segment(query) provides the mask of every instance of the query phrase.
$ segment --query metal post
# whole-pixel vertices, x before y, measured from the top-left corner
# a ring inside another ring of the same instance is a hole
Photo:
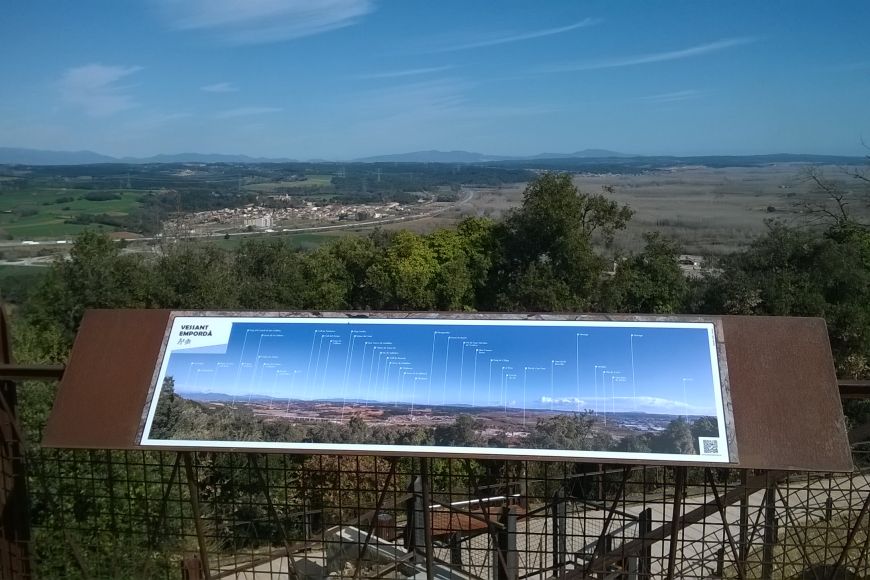
[[[434,562],[432,529],[430,508],[431,504],[430,490],[431,486],[429,471],[429,457],[420,457],[421,487],[421,491],[423,508],[422,513],[422,521],[424,529],[425,560],[427,580],[433,580],[433,566]]]
[[[414,478],[408,486],[407,490],[411,495],[406,502],[406,523],[404,533],[404,546],[408,552],[412,552],[412,559],[419,562],[419,550],[425,543],[423,519],[422,480],[419,476]]]
[[[679,525],[685,490],[687,467],[674,467],[675,475],[675,482],[669,543],[669,553],[667,565],[667,580],[673,580],[675,574],[677,555],[678,533],[680,529]]]
[[[714,571],[713,576],[717,578],[722,578],[724,567],[725,548],[723,547],[716,552],[716,567]]]
[[[553,558],[554,574],[558,577],[564,572],[567,561],[567,505],[565,499],[565,494],[563,490],[559,489],[554,493],[552,504],[553,520],[552,524],[553,546]]]
[[[652,564],[652,546],[650,545],[645,547],[641,550],[638,565],[638,574],[640,578],[649,578],[651,574]],[[646,508],[640,514],[638,520],[638,539],[644,540],[652,530],[652,508]]]
[[[764,510],[764,531],[762,557],[762,565],[761,578],[764,580],[770,580],[773,576],[773,570],[774,548],[777,542],[776,494],[776,481],[769,484],[765,493],[763,502]]]
[[[29,548],[31,537],[28,513],[29,502],[27,488],[26,464],[24,454],[24,443],[21,439],[21,432],[17,416],[17,397],[16,384],[9,380],[2,380],[0,384],[0,515],[0,577],[13,580],[31,578],[33,573],[31,564]],[[11,363],[11,355],[7,322],[3,309],[0,306],[0,362],[7,364]]]
[[[497,543],[493,560],[494,564],[494,579],[499,580],[518,580],[519,573],[519,563],[517,549],[517,506],[504,506],[500,520],[502,527],[497,534]]]
[[[448,542],[449,546],[450,560],[451,565],[460,569],[463,567],[461,537],[459,532],[455,532],[450,534]]]
[[[302,525],[303,537],[306,542],[310,541],[312,536],[312,529],[311,514],[308,509],[309,503],[308,498],[302,497]]]
[[[180,563],[182,580],[202,580],[203,576],[203,569],[199,557],[195,554],[185,554]]]
[[[202,526],[201,515],[199,501],[199,488],[194,474],[191,456],[190,452],[184,452],[182,456],[184,462],[186,479],[189,489],[190,501],[199,551],[200,560],[205,580],[211,579],[207,547],[205,543],[205,538]]]
[[[738,560],[736,564],[740,576],[744,577],[748,557],[750,540],[749,519],[749,492],[747,488],[748,476],[748,470],[742,469],[740,474],[742,493],[739,506],[739,531],[738,554]]]
[[[613,545],[613,534],[606,534],[603,539],[603,543],[601,546],[602,551],[601,553],[605,554],[611,552]],[[602,580],[606,580],[609,575],[608,571],[605,569],[598,574],[598,578]]]

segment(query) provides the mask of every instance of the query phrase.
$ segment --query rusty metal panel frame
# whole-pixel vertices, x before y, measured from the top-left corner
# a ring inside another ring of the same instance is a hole
[[[134,449],[138,427],[138,419],[149,392],[153,366],[156,359],[170,314],[169,310],[90,310],[85,313],[62,380],[59,384],[53,407],[43,434],[43,446],[55,447],[102,449]]]
[[[360,312],[291,312],[257,313],[263,316],[382,318],[454,318],[508,320],[584,320],[713,322],[720,345],[720,371],[725,379],[721,383],[727,415],[733,426],[733,449],[739,449],[740,468],[836,471],[850,471],[852,465],[826,328],[822,319],[782,317],[737,317],[598,315]],[[43,439],[46,446],[77,448],[140,449],[143,411],[153,392],[156,361],[164,349],[171,316],[190,315],[190,311],[88,311]],[[117,388],[122,375],[132,382],[124,387],[125,397],[137,400],[137,405],[122,404],[108,411],[94,407],[106,406],[103,397],[107,389]],[[194,313],[205,315],[237,315],[242,313],[226,311],[206,311]],[[106,356],[108,352],[126,356],[122,364]],[[783,397],[794,414],[782,417]],[[756,418],[779,435],[772,439]],[[794,400],[812,400],[811,404],[796,407]],[[110,428],[100,423],[110,419],[119,425]],[[788,383],[776,373],[781,371],[789,373]],[[107,378],[106,369],[114,375]]]

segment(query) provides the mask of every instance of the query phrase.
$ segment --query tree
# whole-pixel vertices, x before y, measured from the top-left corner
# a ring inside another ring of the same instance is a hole
[[[153,280],[141,257],[122,254],[120,245],[104,235],[87,230],[78,236],[70,251],[69,259],[58,259],[34,293],[26,309],[26,320],[39,332],[50,332],[54,328],[60,331],[70,345],[85,309],[92,308],[150,307],[154,305],[151,297]]]
[[[529,447],[539,449],[586,450],[591,449],[600,450],[593,446],[592,441],[595,435],[593,430],[596,420],[593,414],[588,412],[568,414],[560,414],[544,419],[538,419],[533,431],[527,439]]]
[[[648,453],[652,452],[650,436],[645,434],[634,434],[624,437],[615,447],[616,451],[631,453]]]
[[[343,236],[328,246],[327,250],[337,262],[337,266],[343,271],[347,279],[348,290],[346,300],[349,307],[353,309],[361,309],[372,308],[377,301],[376,290],[372,288],[367,277],[368,272],[375,262],[379,253],[382,249],[378,244],[381,238],[378,231],[371,235],[363,237],[357,236]]]
[[[475,289],[469,262],[462,235],[456,230],[443,229],[430,234],[426,239],[436,261],[437,265],[432,281],[435,297],[435,307],[439,310],[461,310],[473,307],[475,299]]]
[[[511,310],[589,310],[597,303],[603,273],[608,261],[593,250],[593,235],[607,243],[616,231],[624,228],[632,213],[628,207],[620,205],[602,195],[592,196],[579,192],[572,182],[570,175],[547,173],[530,183],[524,193],[522,206],[497,226],[496,237],[498,241],[497,256],[490,284],[493,307]]]
[[[482,445],[483,440],[479,432],[482,427],[481,422],[469,414],[458,414],[453,424],[446,426],[440,426],[436,428],[434,435],[436,445],[459,447],[470,447]]]
[[[691,424],[691,431],[693,439],[696,440],[700,437],[719,437],[719,430],[717,421],[712,417],[700,417]]]
[[[181,405],[179,400],[176,400],[174,389],[174,378],[170,376],[166,376],[159,391],[157,404],[153,418],[149,437],[156,439],[170,439],[175,438],[175,430],[179,421],[181,412]]]
[[[697,310],[710,313],[820,316],[826,319],[838,370],[842,375],[862,378],[870,375],[870,234],[869,230],[858,227],[843,228],[838,226],[820,233],[789,227],[777,222],[771,222],[766,234],[751,244],[747,250],[730,256],[723,261],[721,275],[706,279]]]
[[[433,284],[438,267],[434,252],[423,237],[408,231],[402,230],[393,235],[385,250],[367,271],[366,282],[373,290],[378,299],[378,303],[372,306],[379,308],[396,309],[429,310],[435,306],[435,295]]]
[[[303,301],[302,294],[307,283],[302,276],[302,263],[305,258],[280,239],[260,240],[244,241],[235,253],[232,266],[239,289],[239,303],[242,308],[259,309],[300,308]]]
[[[236,275],[232,267],[232,256],[227,252],[211,244],[186,242],[173,245],[152,265],[148,274],[155,282],[153,302],[161,307],[199,309],[230,309],[239,307],[239,293],[240,289]]]
[[[688,424],[684,418],[680,417],[670,422],[665,430],[653,438],[650,446],[654,452],[659,453],[682,454],[696,454],[697,452],[691,430]]]
[[[663,237],[657,232],[644,234],[646,245],[644,251],[620,263],[613,278],[607,286],[607,291],[603,300],[606,311],[669,314],[683,311],[688,292],[688,287],[686,278],[680,269],[677,260],[679,252],[676,243]]]

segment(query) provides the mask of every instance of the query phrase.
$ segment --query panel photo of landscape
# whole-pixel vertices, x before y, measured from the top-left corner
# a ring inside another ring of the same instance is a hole
[[[729,463],[728,430],[713,323],[415,318],[281,318],[213,316],[175,316],[171,323],[140,442],[145,446],[254,449],[322,452],[533,457],[556,459],[596,458]]]

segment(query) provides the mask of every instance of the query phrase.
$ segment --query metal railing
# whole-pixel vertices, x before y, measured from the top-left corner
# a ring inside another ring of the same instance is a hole
[[[856,472],[839,474],[760,472],[709,468],[604,466],[565,463],[263,454],[86,451],[37,449],[29,456],[34,575],[43,578],[508,578],[819,578],[863,577],[869,573],[870,513],[870,446],[855,445]]]

